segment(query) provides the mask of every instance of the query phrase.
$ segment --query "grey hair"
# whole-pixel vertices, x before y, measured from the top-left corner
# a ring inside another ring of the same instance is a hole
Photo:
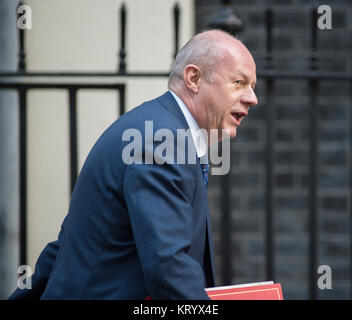
[[[172,66],[167,88],[171,89],[182,80],[185,67],[191,64],[198,66],[204,74],[206,80],[210,82],[213,80],[213,74],[217,67],[220,55],[223,51],[221,44],[224,37],[237,39],[230,34],[221,30],[214,30],[210,31],[205,31],[196,35],[185,44],[177,54]],[[207,36],[203,36],[206,34],[207,32]]]

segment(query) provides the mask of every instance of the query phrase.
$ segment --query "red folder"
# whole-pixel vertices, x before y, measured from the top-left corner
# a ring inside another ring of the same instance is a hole
[[[270,281],[270,282],[251,283],[247,284],[239,285],[208,288],[204,289],[207,293],[211,300],[283,300],[283,297],[281,285],[278,283],[274,283]]]

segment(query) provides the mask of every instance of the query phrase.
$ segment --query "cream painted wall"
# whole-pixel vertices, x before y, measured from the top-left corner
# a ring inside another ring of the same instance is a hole
[[[29,71],[115,71],[118,64],[119,36],[118,10],[122,0],[27,0],[26,2],[32,9],[32,30],[26,31],[27,67]],[[62,221],[68,210],[70,197],[69,166],[68,105],[68,93],[64,90],[30,90],[28,98],[28,247],[28,263],[33,269],[38,256],[47,243],[56,239]],[[126,0],[126,6],[128,11],[127,22],[127,70],[132,71],[168,71],[172,62],[173,49],[173,31],[172,9],[176,0]],[[81,90],[78,95],[78,137],[79,161],[81,167],[90,149],[99,136],[118,116],[118,98],[115,92],[108,90]],[[128,110],[143,102],[159,95],[167,89],[167,78],[121,78],[121,82],[126,84],[126,105]],[[180,45],[184,44],[194,33],[194,0],[180,0],[181,16]]]
[[[56,236],[57,231],[64,215],[67,211],[69,198],[68,185],[67,181],[69,169],[69,155],[67,145],[68,141],[68,110],[65,106],[67,99],[67,95],[65,91],[61,90],[50,91],[36,90],[31,90],[28,96],[28,161],[28,189],[28,231],[27,240],[29,252],[29,264],[33,266],[40,250],[45,246],[46,239],[52,241]]]

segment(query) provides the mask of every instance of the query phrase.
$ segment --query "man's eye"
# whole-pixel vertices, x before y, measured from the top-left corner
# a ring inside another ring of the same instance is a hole
[[[236,80],[235,83],[237,85],[241,85],[242,84],[242,80]]]

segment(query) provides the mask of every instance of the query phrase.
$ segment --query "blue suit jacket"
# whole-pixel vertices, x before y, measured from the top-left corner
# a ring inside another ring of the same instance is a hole
[[[176,135],[176,129],[188,129],[187,123],[179,107],[169,91],[157,99],[147,102],[123,115],[110,126],[97,141],[88,156],[75,185],[68,214],[64,220],[57,241],[48,244],[41,253],[32,276],[32,289],[17,289],[9,299],[145,299],[147,295],[155,299],[209,299],[202,288],[214,286],[213,252],[208,204],[199,161],[195,164],[125,164],[122,160],[122,150],[130,142],[123,141],[122,134],[126,129],[135,128],[141,132],[144,142],[145,120],[153,121],[153,131],[163,128],[171,130]],[[145,147],[142,151],[144,157],[146,152]]]

